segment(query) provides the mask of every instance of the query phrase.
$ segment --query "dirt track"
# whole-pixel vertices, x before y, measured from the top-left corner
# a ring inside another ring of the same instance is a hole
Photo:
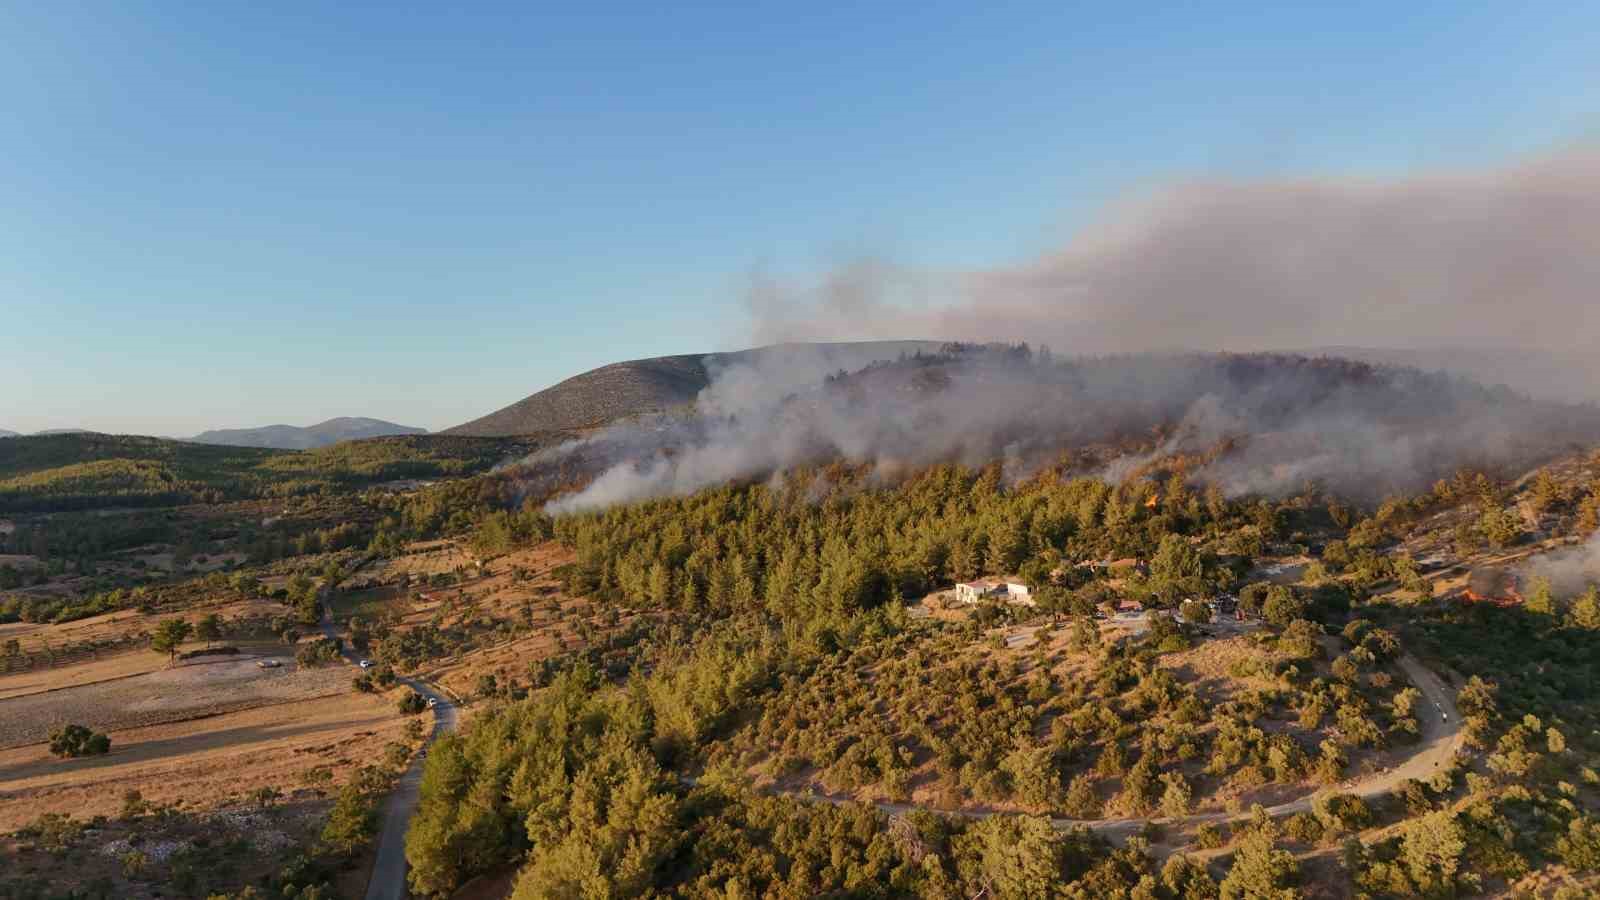
[[[1426,702],[1417,708],[1422,737],[1415,752],[1399,765],[1370,777],[1338,785],[1336,791],[1368,798],[1392,792],[1408,779],[1424,780],[1449,763],[1461,746],[1460,717],[1452,695],[1441,679],[1407,654],[1397,663],[1423,694]],[[1052,825],[1061,830],[1083,828],[1110,836],[1123,836],[1138,831],[1149,821],[1171,826],[1215,824],[1246,818],[1249,814],[1207,813],[1178,818],[1128,818],[1087,820],[1051,818]],[[942,814],[978,818],[1009,814],[980,811],[949,811],[896,803],[879,802],[872,804],[882,812],[897,816],[920,809]],[[1280,817],[1311,810],[1315,794],[1267,808],[1269,815]],[[849,797],[799,792],[778,792],[796,798],[842,805],[858,802]],[[692,784],[696,779],[685,779]]]

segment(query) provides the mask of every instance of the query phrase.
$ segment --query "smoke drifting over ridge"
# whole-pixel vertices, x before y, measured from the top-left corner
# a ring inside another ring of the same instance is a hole
[[[1293,356],[1139,355],[1057,361],[999,348],[971,347],[881,364],[796,391],[764,392],[761,356],[722,377],[704,393],[695,412],[617,424],[590,438],[549,451],[532,461],[535,466],[583,457],[599,463],[595,478],[583,491],[554,501],[552,512],[575,511],[664,495],[682,495],[729,481],[772,477],[794,467],[838,459],[869,464],[885,478],[917,466],[952,461],[976,466],[1002,460],[1013,475],[1025,475],[1071,449],[1147,438],[1159,427],[1167,437],[1157,453],[1202,452],[1227,438],[1240,439],[1237,447],[1197,474],[1233,493],[1288,493],[1316,479],[1347,495],[1373,500],[1392,492],[1422,486],[1460,466],[1526,463],[1567,442],[1600,439],[1600,415],[1594,409],[1545,405],[1441,375]],[[717,387],[741,385],[733,403]],[[792,372],[797,361],[788,353],[784,369]]]
[[[1314,178],[1255,181],[1203,179],[1180,183],[1114,207],[1068,246],[1017,266],[962,272],[916,270],[873,259],[842,267],[807,285],[762,281],[748,295],[757,342],[914,335],[953,340],[1027,340],[1076,354],[1178,349],[1253,351],[1330,347],[1511,349],[1531,356],[1524,371],[1502,350],[1491,362],[1445,358],[1481,379],[1486,372],[1526,392],[1563,400],[1600,399],[1600,370],[1589,354],[1600,341],[1600,151],[1589,149],[1491,170],[1438,172],[1394,179]]]
[[[579,454],[600,463],[589,487],[550,504],[557,513],[698,490],[727,481],[775,476],[794,466],[840,458],[871,464],[883,474],[943,460],[979,464],[1000,460],[1022,473],[1064,449],[1178,425],[1166,450],[1197,450],[1226,436],[1249,439],[1200,475],[1235,493],[1284,493],[1315,479],[1365,500],[1418,486],[1461,465],[1523,465],[1574,442],[1600,439],[1600,419],[1593,408],[1531,403],[1524,397],[1422,372],[1282,357],[1144,353],[1176,347],[1237,350],[1348,345],[1388,347],[1535,347],[1570,361],[1521,386],[1563,399],[1600,396],[1600,377],[1586,350],[1600,339],[1600,155],[1570,155],[1495,171],[1437,174],[1390,181],[1318,180],[1183,183],[1120,210],[1062,251],[1010,269],[938,274],[868,261],[833,271],[812,288],[762,282],[751,293],[759,340],[926,337],[1041,342],[1068,353],[1140,355],[1047,362],[991,350],[904,361],[822,384],[831,366],[802,347],[775,347],[716,374],[691,414],[626,423],[533,460],[535,464]]]

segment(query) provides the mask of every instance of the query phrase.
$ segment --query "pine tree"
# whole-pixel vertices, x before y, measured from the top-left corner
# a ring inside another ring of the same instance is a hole
[[[1083,773],[1071,779],[1064,802],[1064,809],[1070,817],[1081,819],[1094,819],[1101,815],[1103,805],[1095,786],[1095,779],[1089,773]]]
[[[1274,828],[1253,829],[1243,840],[1227,875],[1219,885],[1219,897],[1223,900],[1293,900],[1301,894],[1293,887],[1299,875],[1299,864],[1294,855],[1276,846]]]
[[[1600,586],[1591,585],[1586,592],[1574,601],[1568,613],[1568,625],[1587,630],[1600,630]]]

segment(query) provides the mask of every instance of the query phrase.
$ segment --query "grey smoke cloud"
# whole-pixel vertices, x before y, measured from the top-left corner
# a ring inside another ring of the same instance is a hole
[[[1531,577],[1544,577],[1550,580],[1553,594],[1559,599],[1568,599],[1583,592],[1591,584],[1600,583],[1600,533],[1581,544],[1533,557],[1519,569],[1523,575],[1523,591],[1527,590]]]
[[[748,295],[757,342],[915,335],[945,339],[1045,341],[1060,352],[1103,353],[1174,349],[1289,350],[1335,346],[1396,349],[1464,348],[1422,359],[1558,399],[1600,399],[1600,373],[1589,357],[1600,336],[1600,152],[1587,149],[1488,170],[1431,172],[1393,179],[1324,178],[1186,181],[1116,205],[1066,247],[1020,264],[978,271],[927,271],[867,259],[826,272],[816,283],[759,282]]]
[[[871,367],[843,379],[795,387],[799,363],[790,356],[776,375],[766,376],[759,357],[720,377],[690,416],[659,416],[612,426],[595,436],[549,452],[536,465],[584,457],[595,477],[585,490],[551,502],[551,512],[576,511],[658,496],[683,495],[729,481],[773,477],[795,467],[838,459],[867,464],[886,479],[904,470],[942,461],[978,465],[1002,460],[1011,475],[1024,475],[1057,459],[1063,450],[1147,439],[1159,426],[1166,437],[1153,454],[1112,464],[1102,475],[1116,479],[1157,455],[1205,451],[1226,436],[1243,440],[1199,475],[1233,494],[1284,494],[1315,480],[1349,495],[1373,501],[1391,492],[1421,487],[1460,466],[1530,462],[1564,443],[1600,437],[1600,412],[1536,404],[1517,396],[1414,370],[1380,370],[1344,361],[1296,357],[1146,354],[1052,362],[992,348]]]
[[[1414,370],[1382,372],[1305,360],[1150,353],[1183,347],[1210,351],[1355,345],[1384,363],[1440,364],[1563,401],[1600,396],[1600,381],[1588,350],[1600,336],[1600,154],[1570,154],[1490,171],[1433,173],[1393,180],[1188,181],[1118,207],[1066,248],[1020,265],[983,271],[935,273],[870,259],[839,267],[809,286],[758,278],[748,293],[758,341],[926,337],[1047,343],[1060,354],[1114,354],[1047,365],[982,353],[937,366],[886,366],[829,386],[822,378],[843,366],[817,348],[795,347],[749,356],[715,373],[692,415],[624,423],[544,456],[543,463],[581,457],[597,475],[587,489],[551,503],[557,513],[695,491],[731,480],[772,477],[796,466],[839,458],[870,465],[884,475],[931,462],[1005,463],[1021,474],[1062,450],[1177,426],[1159,453],[1199,449],[1228,435],[1249,439],[1200,475],[1234,494],[1281,495],[1314,480],[1364,499],[1415,488],[1462,465],[1522,465],[1600,434],[1594,408],[1544,405]],[[1129,458],[1103,472],[1115,478],[1142,461]]]

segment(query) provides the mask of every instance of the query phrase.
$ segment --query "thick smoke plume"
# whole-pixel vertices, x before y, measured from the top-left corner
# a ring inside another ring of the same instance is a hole
[[[1600,439],[1594,408],[1535,403],[1506,389],[1487,389],[1439,374],[1294,357],[1209,355],[1155,351],[1353,346],[1385,363],[1441,364],[1563,402],[1600,396],[1600,379],[1587,351],[1600,337],[1600,155],[1563,156],[1496,171],[1433,174],[1391,181],[1186,182],[1124,206],[1060,252],[1009,269],[931,273],[875,262],[844,267],[810,288],[763,280],[750,296],[760,340],[928,337],[1049,344],[1057,357],[991,348],[918,357],[823,381],[835,363],[795,347],[753,355],[717,374],[691,414],[623,424],[534,460],[535,466],[581,457],[595,477],[586,489],[553,502],[555,512],[690,492],[730,480],[770,477],[798,465],[843,458],[887,474],[934,462],[1002,462],[1021,475],[1070,448],[1121,442],[1162,429],[1161,452],[1198,451],[1229,438],[1238,445],[1199,474],[1234,494],[1291,492],[1314,480],[1366,500],[1417,487],[1462,465],[1530,465],[1573,442]],[[1414,359],[1402,348],[1434,348]],[[1137,458],[1105,472],[1132,471]]]
[[[1553,400],[1600,400],[1600,370],[1591,353],[1600,342],[1600,152],[1584,150],[1493,170],[1437,172],[1396,179],[1315,178],[1261,181],[1199,180],[1180,183],[1118,205],[1061,250],[1012,266],[980,271],[930,272],[870,259],[829,272],[813,285],[760,281],[748,295],[757,342],[917,335],[948,340],[1026,340],[1069,352],[1096,354],[1178,349],[1250,351],[1355,348],[1379,361],[1447,368]]]
[[[1562,442],[1600,438],[1600,416],[1589,408],[1553,407],[1437,374],[1294,356],[1142,355],[1060,361],[1015,348],[966,346],[869,367],[798,391],[763,394],[747,387],[765,383],[759,356],[706,391],[695,413],[619,424],[589,439],[547,452],[535,467],[582,455],[600,464],[588,488],[553,502],[552,511],[572,511],[657,496],[685,494],[728,481],[769,477],[800,465],[842,459],[870,465],[884,476],[940,461],[980,465],[1002,460],[1012,475],[1025,475],[1073,448],[1113,448],[1161,437],[1152,453],[1120,467],[1129,472],[1152,457],[1179,452],[1198,455],[1231,441],[1231,451],[1215,456],[1200,476],[1234,493],[1284,494],[1316,481],[1349,495],[1375,500],[1390,492],[1418,488],[1460,466],[1530,463]]]

